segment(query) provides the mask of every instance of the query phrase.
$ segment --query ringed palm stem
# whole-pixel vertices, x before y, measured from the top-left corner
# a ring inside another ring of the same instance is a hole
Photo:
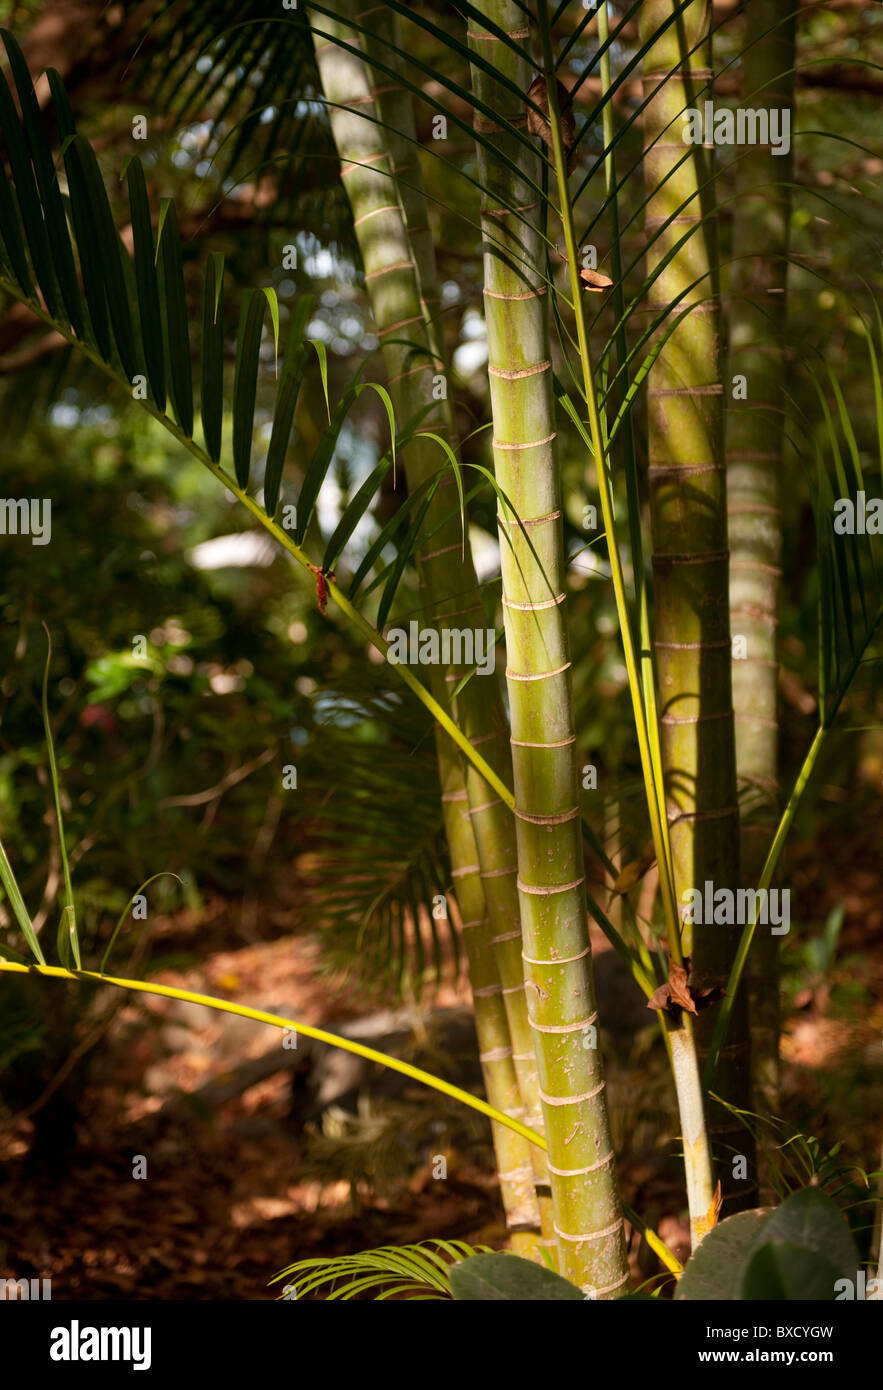
[[[653,836],[671,956],[679,964],[683,959],[671,868],[671,847],[663,791],[655,695],[650,678],[650,659],[643,654],[644,621],[641,617],[642,660],[639,672],[614,521],[611,486],[605,463],[605,448],[593,378],[590,350],[578,269],[578,251],[567,179],[566,157],[559,127],[557,87],[551,79],[552,53],[550,29],[543,24],[543,48],[555,170],[567,253],[571,292],[576,324],[585,399],[589,414],[589,440],[594,456],[612,577]],[[683,1009],[676,1018],[667,1012],[664,1019],[666,1045],[675,1083],[681,1125],[692,1242],[695,1247],[704,1234],[712,1198],[712,1168],[698,1062],[691,1020]],[[639,586],[643,583],[642,575],[635,573]]]
[[[500,976],[501,963],[508,982],[514,966],[517,981],[521,962],[501,950],[491,922],[500,921],[499,906],[491,888],[491,906],[481,872],[496,867],[487,857],[487,847],[513,838],[511,814],[501,799],[491,795],[483,778],[469,779],[469,769],[437,729],[436,738],[446,835],[457,874],[456,897],[461,910],[481,1063],[489,1098],[493,1087],[497,1099],[490,1102],[507,1113],[526,1115]],[[439,315],[441,302],[435,254],[419,158],[412,99],[405,88],[388,79],[375,90],[374,109],[390,150],[392,173],[413,258],[428,341],[437,372],[448,367]],[[497,1126],[494,1131],[499,1173],[512,1250],[532,1257],[551,1241],[540,1232],[541,1211],[548,1218],[547,1163],[544,1152]],[[498,701],[481,699],[479,690],[471,690],[460,703],[467,715],[467,735],[481,739],[494,715],[497,728],[505,727]],[[479,849],[471,808],[490,805],[496,813]],[[532,1099],[530,1124],[540,1130],[542,1123],[535,1069],[531,1064],[527,1090]],[[438,404],[446,438],[454,445],[457,431],[447,393]],[[464,601],[465,608],[481,615],[485,611],[472,578],[474,587]],[[530,1039],[522,993],[520,1016],[514,1016],[516,1034]],[[497,771],[511,781],[511,767],[503,760]],[[362,40],[369,57],[376,43],[364,35]],[[365,25],[371,9],[356,14],[357,21]],[[392,15],[393,40],[398,40],[398,18]],[[451,573],[455,593],[464,579]],[[532,1047],[519,1062],[533,1063]],[[535,1171],[542,1183],[539,1198],[534,1183]],[[462,673],[453,668],[448,674],[458,679]],[[505,746],[499,738],[490,741]]]
[[[747,649],[732,666],[737,772],[742,803],[741,848],[742,878],[747,887],[757,884],[778,818],[778,672],[776,633],[782,554],[782,495],[786,297],[791,195],[792,157],[763,146],[748,146],[737,162],[737,197],[733,222],[733,260],[730,278],[728,383],[735,373],[745,378],[746,394],[727,403],[726,426],[731,620]],[[743,102],[790,110],[793,104],[796,14],[791,0],[749,0],[745,16],[745,50],[742,66]],[[756,1103],[775,1114],[779,1096],[779,939],[767,930],[755,940],[748,964],[752,1069]]]
[[[537,1068],[524,991],[516,870],[515,828],[511,812],[503,799],[490,793],[484,777],[474,775],[465,763],[465,783],[490,932],[490,941],[497,958],[501,989],[509,1021],[515,1067],[519,1076],[526,1117],[533,1128],[543,1129]],[[447,365],[438,313],[441,300],[416,135],[413,104],[409,93],[387,75],[375,93],[375,110],[388,141],[399,199],[416,269],[429,344],[439,367]],[[496,684],[487,686],[472,679],[457,698],[457,718],[470,742],[481,748],[503,782],[511,782],[512,768],[508,749],[506,720]],[[536,1148],[530,1153],[536,1174],[545,1245],[552,1253],[555,1247],[546,1153]],[[470,567],[457,578],[456,563],[449,565],[449,593],[460,593],[458,617],[485,611]],[[444,395],[436,407],[448,441],[455,444],[456,428],[449,396]],[[364,34],[362,40],[369,62],[378,51],[395,72],[400,65],[380,41]],[[447,680],[458,683],[469,672],[452,667]],[[398,48],[398,21],[392,16],[392,45]],[[368,15],[364,12],[355,17],[363,23]]]
[[[526,24],[523,8],[512,0],[491,0],[469,17],[469,45],[484,60],[491,51],[499,80],[482,65],[473,66],[473,86],[483,109],[499,112],[499,124],[477,113],[476,128],[490,139],[477,142],[482,198],[487,329],[496,477],[510,504],[499,517],[516,816],[519,894],[528,1003],[540,1072],[561,1271],[597,1299],[617,1295],[629,1281],[601,1055],[587,1044],[596,1016],[581,843],[567,629],[560,484],[553,447],[555,433],[548,326],[534,197],[539,162],[517,135],[526,118],[511,91],[528,92],[531,70],[522,55],[499,37],[501,32],[517,42]]]
[[[738,884],[738,820],[731,683],[725,464],[723,458],[715,208],[707,149],[684,143],[682,113],[698,103],[711,78],[709,28],[712,8],[702,0],[683,6],[672,24],[673,0],[646,0],[639,17],[642,43],[650,43],[644,59],[644,166],[647,189],[648,273],[655,273],[652,314],[670,304],[692,306],[663,345],[649,375],[648,442],[655,598],[654,648],[662,703],[662,745],[676,897],[683,906],[687,893],[708,883],[733,892]],[[693,922],[681,906],[683,951],[691,960],[691,984],[696,989],[723,988],[739,941],[737,927]],[[736,1002],[732,1040],[721,1069],[719,1091],[738,1108],[750,1108],[747,1015],[744,994]],[[745,1148],[745,1134],[730,1110],[716,1105],[709,1124],[722,1159]],[[753,1162],[749,1162],[750,1181],[733,1188],[727,1161],[720,1177],[736,1203],[752,1205],[756,1176]],[[708,1009],[696,1021],[699,1054],[706,1056],[716,1010]],[[679,242],[683,243],[666,265],[665,258]]]
[[[425,295],[432,292],[434,265],[424,236],[413,246],[394,169],[396,161],[377,112],[367,64],[351,50],[362,43],[345,22],[322,15],[322,35],[315,34],[317,59],[366,275],[366,285],[397,411],[404,419],[429,406],[424,435],[418,433],[404,454],[410,486],[419,486],[437,475],[442,454],[429,432],[451,437],[453,424],[445,393],[437,398],[432,385],[439,378],[438,337],[427,323]],[[511,816],[503,800],[491,794],[482,779],[469,779],[470,797],[488,813],[485,824],[474,823],[481,873],[488,876],[484,897],[500,978],[498,984],[509,1021],[512,1051],[527,1123],[542,1127],[536,1064],[528,1022],[518,941],[517,900],[497,881],[508,873],[514,880]],[[456,479],[448,473],[427,511],[425,527],[433,539],[417,549],[424,620],[437,626],[452,618],[458,628],[467,616],[475,626],[487,623],[468,549],[461,542],[459,524],[447,499]],[[458,719],[469,742],[484,747],[489,759],[505,773],[505,722],[494,682],[474,677],[458,698]],[[433,669],[431,684],[440,703],[450,703],[444,687],[460,680],[465,671]],[[383,94],[400,137],[409,112],[389,108],[397,94],[388,85]],[[413,197],[418,173],[411,162],[410,218],[420,218]],[[541,1152],[531,1157],[543,1186],[546,1160]],[[551,1212],[541,1190],[541,1212],[547,1208],[545,1239],[551,1241]],[[453,866],[457,879],[474,861]],[[339,37],[349,45],[345,49],[333,41]],[[402,139],[395,142],[402,158]]]
[[[512,1054],[511,1039],[489,927],[461,763],[448,739],[437,728],[436,740],[445,827],[455,879],[455,895],[461,916],[461,927],[467,955],[481,1068],[489,1104],[505,1114],[522,1117],[524,1112]],[[502,1199],[512,1252],[534,1258],[541,1237],[539,1205],[535,1191],[532,1146],[512,1131],[492,1121],[493,1139]]]
[[[637,624],[640,647],[640,683],[627,609],[606,474],[598,473],[620,622],[656,848],[660,870],[660,882],[672,958],[681,964],[682,956],[667,819],[649,613],[644,569],[634,444],[629,415],[621,442],[628,495],[628,514],[637,606]],[[684,1149],[685,1172],[693,1245],[701,1238],[711,1198],[712,1170],[698,1059],[691,1018],[683,1012],[679,1020],[663,1014],[663,1034],[675,1085]],[[615,343],[619,369],[626,374],[620,392],[628,389],[628,347],[626,338],[614,138],[609,52],[603,51],[600,60],[601,90],[605,99],[602,118],[605,151],[604,168],[612,234],[613,294],[617,324]],[[590,371],[588,338],[577,277],[572,272],[571,281],[585,372],[584,381],[596,456],[600,457],[600,426]],[[602,49],[609,39],[607,5],[602,3],[598,13],[598,32]],[[575,267],[575,237],[569,234],[570,256]],[[562,199],[566,209],[566,190],[562,189]]]

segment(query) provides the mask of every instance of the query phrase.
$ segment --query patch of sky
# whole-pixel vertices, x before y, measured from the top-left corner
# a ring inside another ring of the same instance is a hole
[[[323,102],[315,100],[306,100],[302,99],[297,101],[295,108],[295,115],[299,118],[304,118],[311,115],[325,115],[325,107]]]
[[[464,380],[482,368],[488,359],[487,327],[483,317],[475,308],[468,308],[463,317],[460,332],[462,341],[453,354],[453,364],[455,372]]]

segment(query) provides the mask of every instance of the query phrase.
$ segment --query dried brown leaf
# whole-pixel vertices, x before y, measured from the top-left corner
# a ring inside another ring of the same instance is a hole
[[[552,150],[552,133],[549,121],[549,105],[545,77],[540,74],[531,85],[527,94],[528,98],[540,111],[535,110],[532,105],[527,105],[527,128],[530,135],[541,139],[550,151]],[[569,101],[569,91],[560,81],[556,81],[556,87],[561,135],[567,156],[567,173],[571,173],[575,163],[575,153],[572,148],[575,137],[575,119],[572,106],[564,104]]]
[[[647,1008],[656,1011],[660,1011],[667,1010],[670,1002],[670,992],[668,982],[658,986],[653,995],[648,999]]]
[[[612,286],[613,282],[611,278],[598,271],[586,268],[583,268],[580,272],[580,276],[584,283],[584,288],[589,291],[594,292],[599,292]]]
[[[677,1009],[683,1009],[693,1014],[710,1005],[723,996],[725,992],[722,988],[716,986],[698,989],[691,986],[689,978],[689,959],[684,965],[670,961],[668,981],[658,987],[647,1003],[647,1007],[655,1011],[664,1011],[674,1014]]]
[[[698,1011],[689,990],[687,970],[677,962],[671,961],[669,969],[669,983],[671,1003],[679,1006],[694,1014]]]

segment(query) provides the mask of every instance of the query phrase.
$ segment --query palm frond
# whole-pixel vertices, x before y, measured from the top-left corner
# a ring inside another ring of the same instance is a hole
[[[281,306],[272,287],[248,290],[239,300],[239,326],[232,391],[224,381],[226,328],[223,256],[209,254],[202,279],[201,330],[190,312],[175,202],[163,199],[154,232],[144,171],[138,158],[129,159],[126,172],[133,250],[131,256],[117,236],[105,183],[91,145],[78,133],[63,84],[53,71],[49,78],[67,188],[60,194],[59,179],[46,176],[44,164],[51,161],[46,127],[15,40],[4,34],[23,115],[19,119],[5,77],[0,82],[0,128],[13,176],[10,182],[0,168],[0,200],[4,213],[0,235],[0,283],[145,408],[229,486],[231,478],[222,468],[225,417],[232,417],[232,474],[241,493],[258,493],[259,512],[272,521],[284,496],[283,478],[298,405],[315,351],[327,390],[323,345],[305,338],[313,301],[304,295],[291,307]],[[392,462],[397,442],[392,407],[384,388],[359,380],[364,363],[345,389],[314,452],[302,467],[302,487],[292,500],[296,525],[284,524],[299,545],[304,543],[320,492],[335,461],[339,441],[356,401],[369,384],[380,396],[390,424]],[[335,560],[360,521],[370,513],[387,468],[378,467],[350,501],[327,558]],[[270,388],[271,359],[276,365],[277,384],[262,478],[253,455],[257,398]],[[384,595],[387,612],[416,545],[417,532],[407,529],[396,536],[396,564]],[[204,443],[196,443],[192,348],[200,341],[200,419]],[[280,323],[285,331],[286,347],[279,365]],[[410,422],[397,441],[404,443],[418,422]],[[263,322],[269,307],[271,337]]]
[[[225,195],[235,186],[272,178],[275,198],[255,208],[254,223],[284,215],[289,228],[324,233],[335,248],[348,241],[352,220],[348,201],[339,179],[339,165],[326,110],[322,104],[310,33],[301,10],[288,12],[260,0],[244,13],[242,6],[222,0],[219,6],[171,0],[150,13],[139,31],[123,75],[128,87],[140,92],[152,109],[164,111],[164,121],[179,129],[198,124],[211,175]]]
[[[490,1247],[470,1245],[463,1241],[434,1239],[410,1245],[384,1247],[355,1254],[297,1261],[278,1274],[272,1282],[287,1281],[281,1298],[295,1298],[325,1290],[325,1298],[349,1300],[361,1294],[373,1293],[378,1300],[399,1296],[417,1300],[452,1300],[449,1272],[451,1265],[479,1253],[490,1253]]]
[[[92,147],[77,134],[64,85],[51,68],[48,75],[67,178],[71,224],[62,226],[57,208],[40,201],[24,135],[32,121],[44,120],[26,100],[20,122],[4,76],[0,81],[0,132],[14,167],[13,183],[0,181],[5,212],[0,240],[0,286],[25,305],[122,388],[208,469],[302,567],[315,573],[319,608],[324,612],[328,596],[368,642],[383,653],[388,646],[377,629],[308,558],[303,546],[288,535],[289,525],[276,526],[263,501],[250,495],[251,471],[244,447],[249,433],[243,414],[249,410],[252,394],[251,373],[260,370],[260,354],[241,353],[233,410],[235,478],[211,456],[220,450],[216,400],[225,393],[216,341],[210,336],[203,353],[202,382],[210,404],[203,417],[211,422],[203,447],[195,441],[189,317],[184,292],[183,262],[173,200],[162,203],[155,242],[141,211],[141,227],[145,240],[139,271],[114,228],[108,196]],[[400,680],[412,690],[505,803],[511,804],[513,794],[444,708],[405,664],[395,666]],[[59,302],[58,282],[65,274],[60,264],[66,244],[76,248],[83,285],[76,290],[81,330]],[[284,363],[276,394],[276,414],[287,419],[293,389],[288,376],[299,368],[295,351]],[[221,274],[217,257],[210,259],[202,301],[204,321],[220,297]],[[160,347],[165,365],[165,381],[173,415],[160,405],[162,394],[157,377]],[[395,420],[384,388],[355,380],[352,400],[369,385],[380,394],[392,426]],[[308,463],[307,520],[317,495],[316,474]],[[324,345],[315,343],[324,394],[328,396]],[[318,445],[323,467],[330,467],[335,454],[326,437]],[[294,506],[296,535],[303,541],[305,523]],[[14,38],[3,31],[7,51],[18,52]],[[419,537],[412,529],[403,540],[413,550]],[[457,462],[446,445],[446,450],[461,488]],[[160,322],[157,328],[153,276],[160,307]],[[337,416],[328,428],[342,430],[344,418]],[[275,295],[265,292],[274,313]],[[362,493],[366,513],[372,500]],[[153,361],[154,381],[145,367]],[[31,133],[33,147],[40,137]]]
[[[883,506],[872,495],[870,502],[874,515],[866,514],[869,503],[860,455],[841,387],[829,367],[826,376],[834,407],[817,372],[812,374],[821,413],[820,427],[807,431],[815,462],[815,480],[810,492],[815,522],[819,577],[818,621],[819,633],[818,674],[820,727],[829,728],[862,666],[883,621],[883,586],[877,549],[872,542],[874,534],[883,534],[883,516],[875,515]],[[866,330],[872,370],[879,373],[877,350],[872,333]],[[875,401],[878,445],[883,448],[883,413],[879,401]]]
[[[127,80],[144,83],[150,102],[178,125],[206,118],[210,145],[217,147],[216,161],[221,182],[230,178],[247,148],[256,149],[260,163],[267,162],[281,147],[291,151],[292,167],[300,146],[309,143],[311,158],[328,157],[332,171],[337,160],[327,125],[315,104],[319,86],[309,28],[301,10],[283,11],[271,2],[250,5],[246,16],[241,5],[225,0],[217,4],[171,1],[151,12],[139,32],[127,70]]]
[[[331,972],[345,971],[350,981],[394,993],[419,993],[425,984],[439,982],[446,968],[457,971],[460,954],[459,936],[450,912],[450,878],[431,725],[418,701],[390,690],[385,668],[360,669],[358,681],[343,680],[316,692],[313,706],[323,729],[302,760],[305,778],[320,794],[306,812],[309,847],[299,866],[308,886],[308,916],[321,932],[324,968]]]
[[[721,1097],[716,1097],[720,1104],[733,1114],[751,1135],[763,1155],[770,1182],[779,1201],[784,1201],[788,1196],[809,1186],[819,1187],[846,1209],[853,1205],[878,1203],[881,1199],[873,1195],[870,1183],[880,1175],[849,1161],[842,1152],[843,1142],[839,1141],[829,1148],[814,1135],[802,1132],[796,1126],[776,1115],[760,1114],[735,1107]]]

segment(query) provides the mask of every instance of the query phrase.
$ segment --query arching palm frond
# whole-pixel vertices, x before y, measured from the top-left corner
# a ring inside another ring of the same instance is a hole
[[[870,478],[865,478],[858,445],[843,391],[834,373],[828,367],[825,382],[813,373],[822,426],[813,432],[810,440],[815,460],[815,484],[809,488],[815,517],[819,576],[819,618],[818,691],[820,728],[829,729],[883,622],[883,576],[880,555],[871,537],[883,534],[883,508]],[[865,325],[874,395],[880,469],[880,491],[883,495],[883,398],[878,350],[871,330]]]
[[[360,1294],[373,1292],[378,1301],[399,1295],[418,1300],[446,1300],[452,1298],[449,1272],[451,1265],[476,1254],[489,1252],[491,1247],[481,1246],[474,1247],[463,1241],[448,1241],[438,1239],[405,1246],[386,1247],[350,1255],[300,1260],[283,1270],[272,1282],[286,1281],[282,1298],[297,1298],[327,1288],[326,1298],[350,1300]]]
[[[69,343],[72,352],[111,379],[222,481],[301,563],[310,567],[302,549],[342,433],[356,400],[369,388],[382,400],[393,442],[366,484],[353,497],[326,552],[324,568],[335,562],[360,520],[368,514],[396,449],[418,422],[406,422],[397,438],[392,406],[384,388],[361,380],[364,362],[328,415],[328,424],[311,457],[301,465],[301,486],[294,496],[285,475],[297,401],[317,370],[328,403],[328,365],[323,344],[305,337],[314,302],[304,295],[288,310],[271,287],[249,290],[240,297],[233,391],[225,375],[224,257],[209,254],[203,275],[201,325],[189,311],[175,202],[162,200],[155,233],[142,162],[130,159],[126,174],[133,251],[130,255],[116,230],[104,178],[91,145],[78,132],[62,82],[49,71],[53,113],[62,143],[56,156],[21,52],[10,34],[3,35],[22,114],[20,118],[5,78],[0,79],[0,127],[12,177],[0,172],[0,286]],[[387,613],[417,539],[410,527],[384,535],[385,567],[391,545],[397,558],[383,598]],[[267,450],[261,474],[254,444],[257,392],[267,390],[272,372],[270,359],[275,359],[276,387]],[[194,390],[193,355],[199,360],[199,397]],[[223,439],[226,419],[232,419],[231,439]],[[56,157],[63,169],[65,186],[53,163]]]
[[[248,150],[261,168],[285,150],[285,158],[277,160],[278,184],[291,197],[303,182],[305,161],[310,165],[308,182],[336,183],[337,155],[320,101],[321,90],[309,30],[302,9],[284,9],[268,0],[245,5],[229,0],[212,3],[171,0],[150,13],[142,27],[126,71],[127,79],[143,82],[150,103],[178,125],[199,119],[207,123],[209,141],[218,148],[215,160],[222,181],[233,177]],[[288,174],[293,171],[296,183],[289,185]]]

